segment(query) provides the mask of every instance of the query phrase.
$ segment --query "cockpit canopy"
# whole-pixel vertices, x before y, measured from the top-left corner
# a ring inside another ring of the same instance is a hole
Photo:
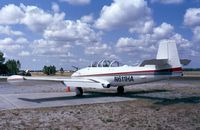
[[[90,67],[118,67],[123,65],[119,62],[115,60],[109,61],[111,60],[102,59],[104,60],[99,60],[101,61],[91,63]]]

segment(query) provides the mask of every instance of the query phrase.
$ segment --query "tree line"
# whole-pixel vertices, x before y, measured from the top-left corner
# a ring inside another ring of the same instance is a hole
[[[6,60],[3,53],[0,50],[0,75],[10,75],[21,74],[21,72],[19,72],[21,67],[21,64],[19,60],[9,59],[6,61]],[[51,75],[56,75],[54,74],[58,71],[56,71],[56,67],[53,65],[49,65],[51,66],[44,66],[42,70],[44,74]],[[60,73],[62,74],[64,73],[64,69],[62,68],[60,68]],[[24,73],[23,75],[25,75]]]
[[[0,53],[0,75],[13,75],[18,73],[21,67],[21,64],[19,60],[10,59],[6,61],[5,60],[4,54],[1,52]]]
[[[53,65],[49,65],[51,66],[44,66],[42,71],[43,71],[44,74],[49,75],[56,75],[54,74],[58,71],[56,71],[56,67]],[[62,75],[64,72],[64,70],[61,66],[60,70],[59,70]]]

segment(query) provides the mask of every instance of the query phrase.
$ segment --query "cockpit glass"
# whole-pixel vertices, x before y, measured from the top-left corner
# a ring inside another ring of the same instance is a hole
[[[124,65],[119,62],[115,60],[109,61],[111,60],[104,60],[106,59],[98,61],[92,63],[90,66],[91,67],[118,67]]]

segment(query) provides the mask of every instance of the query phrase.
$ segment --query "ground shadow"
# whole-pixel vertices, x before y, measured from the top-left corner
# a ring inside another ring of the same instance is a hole
[[[122,95],[120,95],[114,92],[99,92],[91,91],[93,92],[89,91],[85,92],[85,94],[84,95],[80,97],[75,96],[71,96],[55,97],[39,98],[35,99],[25,98],[17,98],[24,101],[33,102],[39,103],[44,102],[52,101],[69,100],[73,100],[71,99],[75,100],[80,99],[92,98],[109,97],[123,97],[136,98],[132,95],[137,94],[153,93],[162,92],[166,92],[171,90],[163,90],[153,89],[155,90],[143,91],[145,90],[133,92],[127,92]]]
[[[155,90],[146,90],[130,92],[130,91],[125,93],[122,95],[118,95],[117,93],[111,92],[99,92],[91,91],[93,92],[88,91],[84,93],[87,93],[85,94],[81,97],[71,96],[55,97],[43,98],[34,99],[24,98],[18,98],[21,100],[25,101],[38,103],[45,102],[53,101],[68,100],[77,100],[91,98],[109,97],[125,97],[129,98],[144,99],[150,100],[154,101],[154,104],[161,105],[171,105],[181,103],[186,103],[195,104],[200,103],[200,96],[185,97],[181,98],[164,98],[160,97],[150,96],[143,95],[143,94],[154,93],[160,93],[169,92],[173,90],[157,89],[153,89]]]

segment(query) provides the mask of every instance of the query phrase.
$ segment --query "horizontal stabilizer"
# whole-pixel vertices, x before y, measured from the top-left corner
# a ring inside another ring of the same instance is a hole
[[[182,59],[181,58],[180,63],[185,66],[186,65],[187,65],[192,61],[188,59]]]
[[[152,59],[150,60],[144,60],[140,65],[141,67],[146,65],[150,65],[163,66],[168,64],[168,59]]]

